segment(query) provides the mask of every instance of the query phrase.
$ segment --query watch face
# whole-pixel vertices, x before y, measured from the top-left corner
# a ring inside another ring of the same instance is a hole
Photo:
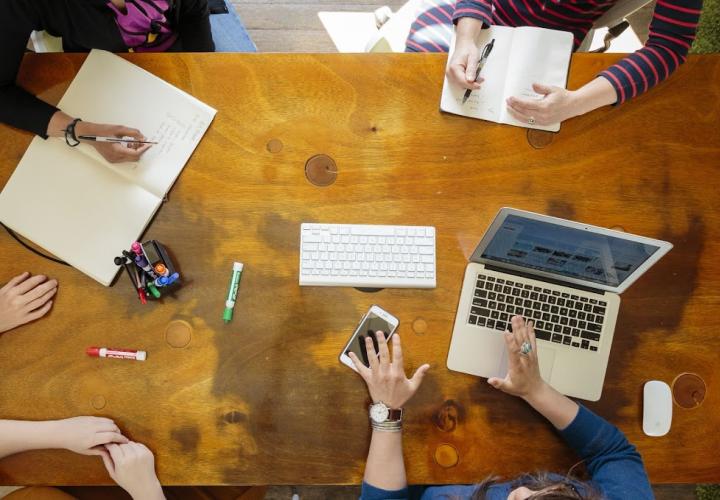
[[[373,404],[370,408],[370,417],[373,421],[377,423],[381,423],[386,421],[389,415],[389,408],[384,404],[380,402],[380,403]]]

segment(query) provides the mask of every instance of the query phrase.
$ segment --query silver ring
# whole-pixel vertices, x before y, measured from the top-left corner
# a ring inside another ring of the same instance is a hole
[[[520,350],[520,354],[527,356],[532,350],[532,346],[531,344],[527,342],[522,342]]]
[[[528,124],[533,125],[537,122],[536,121],[534,117],[530,117],[528,120]]]

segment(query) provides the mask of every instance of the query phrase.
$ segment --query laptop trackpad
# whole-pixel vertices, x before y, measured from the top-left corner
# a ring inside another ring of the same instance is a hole
[[[540,367],[540,373],[543,380],[549,383],[551,378],[552,371],[554,363],[555,353],[555,349],[547,349],[542,347],[538,347],[538,359]],[[503,378],[506,376],[508,369],[508,363],[507,348],[504,346],[498,370],[498,377]]]

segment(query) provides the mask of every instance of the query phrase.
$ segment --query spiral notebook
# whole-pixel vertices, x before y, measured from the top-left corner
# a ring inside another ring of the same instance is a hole
[[[565,88],[569,69],[573,40],[573,35],[569,32],[533,27],[513,27],[493,26],[482,30],[476,41],[480,52],[494,38],[493,48],[480,74],[484,79],[479,90],[473,90],[466,103],[462,104],[465,89],[449,82],[446,75],[443,87],[440,107],[443,111],[468,117],[523,127],[558,132],[561,123],[542,125],[518,121],[507,110],[506,99],[511,96],[527,99],[542,99],[533,89],[531,84],[536,83]],[[455,41],[453,36],[448,62],[452,57]]]
[[[159,142],[145,153],[137,163],[110,164],[87,143],[70,149],[61,138],[44,139],[35,137],[0,195],[0,221],[19,234],[106,286],[110,285],[119,269],[112,260],[141,235],[213,120],[216,110],[140,68],[111,53],[93,49],[58,105],[66,113],[87,121],[125,125],[139,129],[149,140]]]

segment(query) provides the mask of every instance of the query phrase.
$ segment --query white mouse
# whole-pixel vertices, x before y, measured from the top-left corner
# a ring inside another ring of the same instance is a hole
[[[644,386],[643,419],[643,431],[646,435],[656,437],[663,436],[669,432],[671,426],[672,416],[672,395],[669,385],[661,381],[654,380],[647,382]]]

